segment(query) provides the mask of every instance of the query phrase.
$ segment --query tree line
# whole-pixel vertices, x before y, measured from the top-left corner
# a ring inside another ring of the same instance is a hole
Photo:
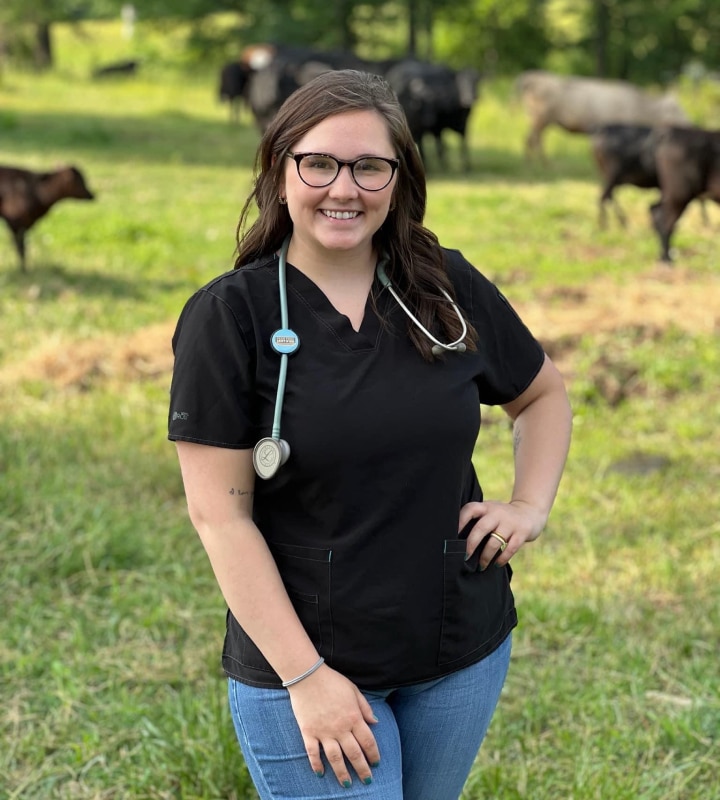
[[[324,0],[143,0],[135,4],[140,20],[191,25],[190,45],[200,57],[225,56],[252,42],[270,41],[353,51],[366,57],[414,56],[455,66],[473,66],[486,74],[511,75],[523,69],[542,67],[561,72],[631,80],[638,83],[668,83],[684,70],[699,75],[720,70],[720,3],[716,0],[395,0],[334,0],[331,4]],[[0,42],[6,55],[28,59],[39,68],[51,68],[53,63],[52,25],[118,17],[129,0],[4,0],[0,9]],[[222,11],[235,22],[221,29],[204,24],[209,17]]]

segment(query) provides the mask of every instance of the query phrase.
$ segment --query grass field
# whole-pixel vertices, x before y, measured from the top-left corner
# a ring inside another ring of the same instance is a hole
[[[0,162],[45,170],[63,162],[79,165],[98,198],[90,204],[64,200],[29,234],[29,270],[21,275],[6,230],[0,230],[0,609],[0,798],[251,800],[255,797],[236,745],[225,704],[219,655],[225,609],[199,542],[189,526],[173,447],[165,440],[171,329],[188,294],[231,264],[236,219],[247,190],[257,135],[247,116],[234,128],[215,99],[214,72],[166,69],[148,40],[149,69],[132,80],[91,81],[88,70],[104,56],[124,55],[116,39],[80,41],[67,34],[60,42],[58,71],[41,76],[7,70],[0,85]],[[720,799],[720,446],[718,210],[705,227],[697,208],[688,209],[674,237],[679,261],[671,270],[655,264],[658,244],[647,223],[650,194],[628,188],[619,192],[631,228],[596,229],[597,181],[584,138],[549,134],[550,167],[526,166],[521,155],[526,120],[508,98],[508,83],[488,85],[472,119],[474,172],[440,174],[431,156],[428,222],[444,243],[458,248],[497,283],[531,325],[566,375],[576,416],[574,444],[556,508],[544,538],[517,556],[513,583],[520,614],[511,671],[495,720],[463,796],[464,800],[706,800]],[[488,497],[508,496],[510,432],[496,409],[484,409],[486,420],[475,458]],[[687,92],[681,98],[704,125],[720,127],[718,96]]]

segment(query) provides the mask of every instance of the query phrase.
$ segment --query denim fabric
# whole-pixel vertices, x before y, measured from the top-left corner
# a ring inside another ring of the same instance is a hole
[[[230,710],[244,757],[261,800],[328,800],[334,798],[373,800],[457,800],[460,794],[485,735],[498,701],[510,661],[511,639],[509,635],[501,646],[479,662],[442,678],[406,687],[365,693],[379,722],[371,726],[380,750],[381,764],[373,769],[373,782],[366,786],[355,776],[351,788],[342,788],[327,764],[324,778],[317,777],[311,769],[286,691],[252,687],[229,678]]]

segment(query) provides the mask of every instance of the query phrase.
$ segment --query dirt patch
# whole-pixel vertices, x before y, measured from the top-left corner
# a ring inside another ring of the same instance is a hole
[[[634,341],[656,338],[671,327],[692,334],[709,334],[720,331],[720,276],[698,276],[677,268],[658,267],[622,283],[606,279],[595,280],[581,287],[546,289],[533,302],[515,303],[517,311],[546,348],[566,376],[571,380],[573,373],[573,356],[580,338],[586,336],[632,335]],[[130,335],[97,337],[91,340],[55,341],[41,348],[20,363],[0,368],[0,387],[24,381],[49,381],[62,388],[87,389],[100,380],[130,381],[169,377],[172,366],[171,339],[176,320],[150,326]],[[609,400],[621,398],[624,390],[632,386],[633,374],[632,369],[610,384],[606,392]]]
[[[173,321],[146,327],[128,335],[118,336],[103,336],[85,340],[65,340],[52,342],[40,348],[22,362],[0,369],[0,387],[24,381],[49,381],[62,388],[87,389],[99,380],[110,380],[129,381],[150,379],[170,374],[173,362],[170,342],[175,325]]]
[[[720,331],[720,277],[695,276],[689,272],[668,267],[658,267],[652,271],[621,283],[605,279],[596,280],[582,287],[548,289],[541,292],[535,302],[518,305],[517,310],[538,338],[554,340],[560,336],[578,336],[629,329],[645,328],[649,331],[662,331],[672,327],[693,334],[706,334]]]

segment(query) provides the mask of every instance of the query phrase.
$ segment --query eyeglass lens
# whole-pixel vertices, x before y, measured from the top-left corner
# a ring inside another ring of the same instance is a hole
[[[394,171],[392,163],[376,157],[360,158],[350,164],[353,180],[362,188],[369,190],[379,190],[386,187],[392,178]],[[317,189],[329,185],[338,176],[340,165],[335,158],[325,155],[308,154],[298,160],[298,172],[301,179],[307,184]]]

